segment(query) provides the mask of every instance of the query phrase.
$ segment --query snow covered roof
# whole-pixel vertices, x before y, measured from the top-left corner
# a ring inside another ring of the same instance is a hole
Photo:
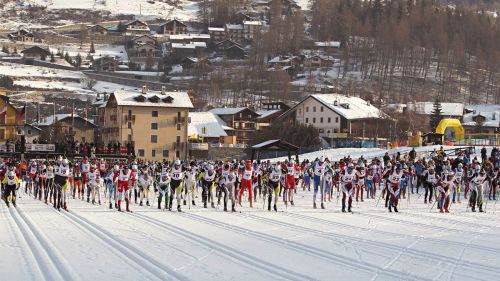
[[[261,119],[267,118],[268,117],[281,111],[282,110],[279,109],[275,110],[259,110],[255,112],[260,115],[258,118]]]
[[[225,28],[215,27],[210,27],[209,26],[208,31],[217,32],[224,32],[225,30]]]
[[[339,48],[340,46],[340,42],[338,41],[328,41],[326,42],[314,42],[314,46],[317,47],[328,47]]]
[[[464,111],[464,104],[462,103],[441,103],[442,109],[441,116],[462,116]],[[416,101],[414,110],[418,114],[428,115],[432,115],[432,112],[434,108],[434,102],[417,102]],[[408,104],[409,109],[413,109],[413,104]]]
[[[121,90],[116,90],[113,94],[116,100],[117,105],[124,106],[141,106],[158,107],[181,108],[193,108],[193,105],[191,101],[187,92],[165,92],[163,95],[161,91],[149,91],[145,94],[140,92]]]
[[[204,39],[210,39],[210,35],[208,34],[174,34],[169,36],[170,40],[187,40]]]
[[[231,30],[243,30],[243,26],[239,24],[226,24],[226,29]]]
[[[220,119],[217,115],[211,112],[189,112],[190,122],[188,126],[188,136],[218,137],[227,136],[224,128],[227,126],[224,121]]]
[[[41,118],[40,122],[35,122],[31,125],[36,126],[52,126],[54,123],[65,119],[68,118],[72,118],[70,114],[56,114],[55,116],[53,115]],[[76,119],[81,119],[87,122],[93,126],[97,126],[90,120],[82,117],[75,114],[74,117]],[[55,122],[54,121],[54,116],[55,118]]]
[[[248,108],[244,107],[239,107],[237,108],[215,108],[210,110],[211,113],[218,115],[233,115],[238,113]]]
[[[466,110],[471,112],[464,114],[463,119],[462,126],[476,126],[478,125],[475,120],[478,116],[482,116],[484,118],[484,122],[481,123],[481,126],[485,127],[489,127],[500,128],[500,105],[481,104],[479,105],[470,105],[466,106]]]
[[[307,98],[313,98],[317,100],[325,105],[333,111],[345,118],[349,120],[359,119],[380,118],[388,118],[388,116],[377,108],[368,102],[358,97],[339,95],[341,94],[316,94],[311,96]]]
[[[251,25],[260,26],[264,24],[260,21],[243,21],[243,24],[246,25]]]
[[[202,48],[206,48],[206,43],[204,42],[192,42],[187,44],[183,43],[172,43],[171,46],[174,49],[189,49]]]
[[[297,58],[298,57],[292,56],[277,56],[268,61],[268,63],[288,63]]]

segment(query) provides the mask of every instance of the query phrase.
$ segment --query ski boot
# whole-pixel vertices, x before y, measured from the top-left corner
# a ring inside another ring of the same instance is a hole
[[[143,202],[141,200],[139,203],[139,206],[143,206]]]
[[[227,207],[227,203],[225,201],[224,204],[224,212],[227,212],[228,211]]]
[[[182,212],[181,207],[181,205],[179,205],[178,204],[177,209],[178,212]]]
[[[274,206],[274,211],[277,212],[277,207],[275,203]]]
[[[90,199],[91,198],[87,197],[87,203],[90,203]]]
[[[313,205],[313,209],[317,209],[316,203],[314,201]]]
[[[94,205],[95,204],[95,200],[92,200],[92,204]]]
[[[66,201],[63,205],[63,209],[66,211],[68,211],[67,205]]]
[[[392,207],[394,208],[394,212],[396,212],[397,214],[398,210],[396,206]]]
[[[290,201],[291,206],[294,206],[294,202],[292,201]]]
[[[345,213],[346,211],[346,209],[345,205],[342,205],[342,212]]]
[[[325,209],[324,204],[325,203],[321,203],[321,209]]]
[[[183,205],[186,206],[187,205],[187,201],[185,200],[183,200]]]
[[[347,211],[351,213],[352,213],[351,206],[349,206]]]
[[[195,201],[193,199],[192,202],[191,202],[193,206],[196,206]]]
[[[392,212],[392,209],[390,205],[388,208],[389,212],[393,213]]]
[[[207,202],[206,201],[203,203],[204,205],[203,204],[204,208],[207,208]]]
[[[214,208],[215,208],[215,206],[214,202],[211,202],[211,207]]]
[[[146,206],[150,206],[150,205],[149,201],[146,201]]]
[[[12,200],[12,205],[15,209],[17,207],[15,199],[13,202]]]
[[[233,202],[231,212],[236,212],[235,205]]]
[[[109,209],[112,209],[113,207],[111,201],[109,204]]]

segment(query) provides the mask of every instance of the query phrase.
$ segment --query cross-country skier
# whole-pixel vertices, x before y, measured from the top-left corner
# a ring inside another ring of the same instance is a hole
[[[18,189],[20,182],[14,171],[10,171],[6,174],[8,175],[3,179],[2,184],[3,185],[5,189],[4,194],[4,200],[8,208],[10,205],[10,201],[15,208],[16,206],[16,190]]]

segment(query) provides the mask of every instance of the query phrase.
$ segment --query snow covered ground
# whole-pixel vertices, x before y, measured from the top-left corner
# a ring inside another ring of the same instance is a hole
[[[489,200],[485,213],[466,212],[466,203],[452,205],[450,214],[442,214],[430,209],[417,194],[411,194],[411,201],[402,200],[399,213],[389,213],[372,198],[353,205],[354,214],[342,214],[335,197],[326,204],[326,210],[312,209],[312,192],[299,190],[295,201],[297,206],[286,209],[280,201],[278,213],[263,210],[260,197],[253,210],[247,207],[240,208],[241,213],[226,213],[218,209],[204,209],[196,206],[182,213],[161,211],[151,207],[132,206],[133,214],[119,213],[104,206],[96,206],[77,200],[69,200],[70,212],[58,211],[26,195],[20,196],[17,210],[0,202],[0,251],[1,255],[0,272],[8,280],[272,280],[499,280],[500,276],[500,221],[498,217],[499,205]]]
[[[180,1],[178,6],[169,4],[162,1],[140,0],[102,0],[98,1],[94,0],[80,0],[76,1],[64,0],[25,0],[25,2],[42,6],[45,6],[50,9],[80,9],[103,10],[109,11],[113,14],[127,14],[149,16],[158,16],[168,18],[173,18],[175,17],[181,20],[186,20],[195,19],[198,8],[198,3],[195,1],[186,0]]]

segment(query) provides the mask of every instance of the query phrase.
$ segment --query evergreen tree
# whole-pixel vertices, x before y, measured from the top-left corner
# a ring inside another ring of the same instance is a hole
[[[95,53],[95,47],[93,42],[91,42],[90,50],[89,53]]]
[[[441,113],[442,115],[442,106],[440,101],[437,97],[433,105],[433,109],[432,114],[430,118],[430,125],[433,130],[435,130],[442,118]]]
[[[71,59],[68,53],[66,52],[64,56],[64,59],[69,63],[71,63]]]

